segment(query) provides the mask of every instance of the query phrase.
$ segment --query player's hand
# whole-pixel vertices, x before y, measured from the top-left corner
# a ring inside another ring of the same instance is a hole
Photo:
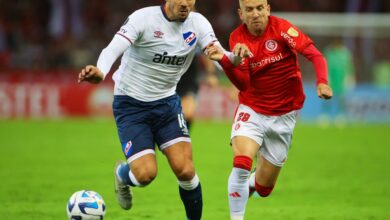
[[[249,49],[247,45],[239,43],[237,43],[234,48],[233,51],[232,51],[235,56],[238,56],[242,58],[251,57],[253,57],[253,54]]]
[[[209,44],[206,48],[206,54],[209,59],[216,61],[221,61],[224,55],[224,52],[220,48],[213,44]]]
[[[317,93],[319,98],[324,99],[331,99],[333,95],[332,89],[326,84],[322,83],[320,83],[319,85],[318,83],[317,89]]]
[[[96,67],[92,65],[87,65],[86,67],[82,69],[78,76],[78,83],[81,83],[85,81],[95,84],[99,83],[103,80],[104,76],[104,74]]]

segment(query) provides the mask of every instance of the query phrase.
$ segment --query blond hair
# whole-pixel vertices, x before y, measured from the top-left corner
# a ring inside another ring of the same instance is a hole
[[[242,8],[242,5],[244,0],[239,0],[239,7]],[[269,4],[268,1],[268,0],[264,0],[266,3],[267,6]]]

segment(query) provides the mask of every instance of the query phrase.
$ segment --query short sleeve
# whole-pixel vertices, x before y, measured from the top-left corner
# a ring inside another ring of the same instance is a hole
[[[143,16],[142,15],[142,11],[138,10],[129,16],[116,34],[121,36],[128,40],[132,45],[139,37],[143,33],[145,21],[145,17]]]

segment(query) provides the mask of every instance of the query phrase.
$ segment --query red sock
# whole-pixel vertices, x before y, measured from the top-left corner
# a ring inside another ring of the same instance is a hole
[[[262,197],[266,197],[270,195],[274,187],[275,186],[267,187],[259,185],[256,181],[255,183],[255,188],[257,193]]]
[[[236,168],[240,168],[245,170],[250,171],[252,167],[252,159],[250,157],[246,156],[236,156],[235,158],[234,156],[233,166]]]

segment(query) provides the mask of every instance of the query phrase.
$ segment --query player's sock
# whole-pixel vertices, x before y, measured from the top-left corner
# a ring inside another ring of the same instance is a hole
[[[269,187],[263,186],[259,184],[256,181],[255,184],[256,192],[262,197],[266,197],[270,195],[273,190],[274,186]]]
[[[251,197],[256,190],[255,187],[255,178],[256,174],[255,170],[253,171],[252,171],[249,177],[249,182],[248,180],[249,186],[249,197]]]
[[[127,164],[123,164],[117,168],[117,174],[121,181],[127,185],[134,186],[141,186],[141,185],[137,180],[131,171],[129,165]]]
[[[131,170],[130,170],[128,174],[130,180],[129,185],[134,186],[143,187],[145,186],[140,183],[138,181],[134,175]]]
[[[251,188],[255,188],[255,175],[256,177],[255,172],[253,172],[250,174],[249,181],[249,187]]]
[[[188,220],[200,220],[202,215],[202,208],[203,204],[202,199],[202,194],[201,185],[199,181],[199,179],[197,175],[195,175],[193,179],[189,181],[178,181],[179,183],[179,191],[183,205],[184,203],[187,219]]]
[[[248,199],[249,193],[249,187],[248,180],[252,164],[252,159],[246,156],[236,156],[234,159],[233,168],[229,178],[228,186],[229,202],[230,211],[231,215],[231,219],[242,219],[245,213],[245,210]]]
[[[231,220],[243,220],[244,218],[244,216],[231,216]]]

